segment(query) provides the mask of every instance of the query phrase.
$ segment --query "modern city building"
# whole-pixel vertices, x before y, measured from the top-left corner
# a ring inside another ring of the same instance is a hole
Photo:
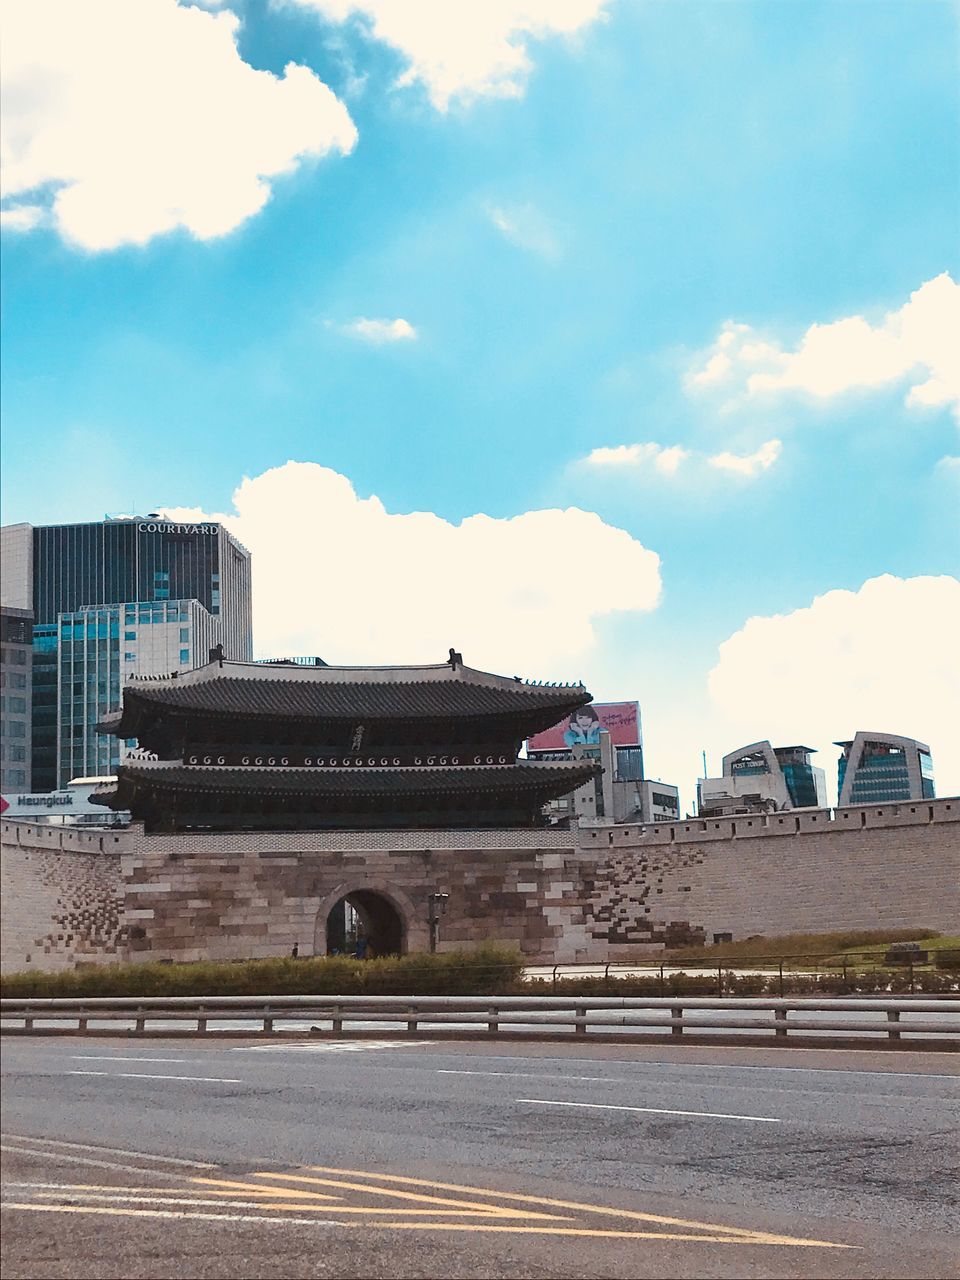
[[[5,793],[12,790],[29,791],[31,787],[32,615],[29,610],[0,606],[0,790]]]
[[[552,757],[597,761],[602,771],[574,791],[551,801],[547,808],[547,817],[554,824],[570,825],[575,820],[649,824],[677,820],[680,815],[679,792],[675,785],[641,777],[640,749],[614,745],[611,734],[601,730],[597,744],[577,744],[571,748],[567,757],[556,755]]]
[[[189,669],[208,660],[210,649],[222,644],[226,657],[248,662],[252,657],[251,555],[218,523],[176,523],[151,515],[110,519],[90,523],[35,527],[23,523],[2,530],[4,601],[29,610],[33,619],[32,717],[32,788],[39,792],[65,786],[73,777],[114,773],[123,748],[103,742],[93,733],[97,720],[119,704],[120,689],[131,676],[161,675]]]
[[[929,746],[914,739],[895,735],[858,730],[853,740],[834,743],[843,749],[838,762],[838,802],[840,806],[871,804],[880,802],[931,799],[936,796],[932,760]]]
[[[773,747],[768,739],[750,744],[724,756],[721,777],[698,779],[698,812],[701,817],[731,816],[739,813],[766,812],[805,808],[822,808],[827,806],[825,772],[810,762],[815,749],[803,746]]]

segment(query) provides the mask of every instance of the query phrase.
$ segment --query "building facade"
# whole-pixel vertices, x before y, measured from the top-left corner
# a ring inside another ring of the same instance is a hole
[[[0,790],[5,793],[11,791],[29,791],[31,786],[32,646],[32,616],[29,610],[0,606]]]
[[[228,657],[246,662],[252,658],[251,562],[249,553],[219,523],[175,523],[150,516],[41,527],[24,524],[3,529],[3,579],[12,597],[33,616],[31,784],[36,791],[54,790],[74,777],[115,771],[123,746],[99,740],[94,731],[98,719],[119,704],[119,693],[127,678],[186,670],[207,660],[210,649],[220,644]]]
[[[935,798],[935,789],[932,759],[929,746],[911,738],[859,730],[853,740],[835,743],[843,749],[838,762],[838,792],[840,805],[866,804]]]
[[[698,780],[698,812],[700,816],[722,816],[754,812],[772,812],[803,808],[824,808],[827,802],[824,771],[810,762],[814,749],[804,746],[772,747],[768,739],[750,744],[724,756],[721,777]]]

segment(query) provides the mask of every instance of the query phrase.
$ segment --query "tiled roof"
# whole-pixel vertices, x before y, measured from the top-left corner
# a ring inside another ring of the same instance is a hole
[[[164,715],[316,720],[438,719],[532,714],[549,726],[591,699],[582,685],[538,685],[447,664],[424,668],[271,668],[229,663],[220,668],[214,664],[177,678],[137,681],[125,687],[123,711],[103,718],[100,731],[126,737],[135,737],[139,727]]]

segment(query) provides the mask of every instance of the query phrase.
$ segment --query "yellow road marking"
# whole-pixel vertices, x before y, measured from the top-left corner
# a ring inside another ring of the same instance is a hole
[[[663,1232],[623,1231],[542,1226],[530,1227],[498,1223],[472,1224],[407,1222],[377,1223],[384,1229],[444,1230],[470,1232],[491,1232],[619,1239],[654,1240],[746,1245],[780,1243],[779,1238],[760,1235],[756,1239],[728,1235],[710,1236]],[[264,1222],[287,1225],[318,1225],[348,1228],[362,1225],[318,1218],[284,1218],[253,1214],[209,1213],[160,1209],[156,1210],[98,1206],[59,1205],[18,1202],[3,1202],[2,1207],[27,1211],[173,1220]],[[793,1240],[784,1236],[782,1242],[797,1245],[845,1249],[851,1247],[830,1242]]]
[[[421,1204],[443,1205],[474,1214],[482,1214],[492,1217],[517,1217],[551,1219],[557,1220],[561,1215],[528,1211],[524,1213],[510,1208],[470,1201],[465,1201],[397,1190],[390,1188],[329,1178],[315,1178],[302,1175],[279,1173],[271,1171],[259,1171],[250,1176],[260,1178],[274,1178],[301,1183],[307,1183],[333,1187],[417,1202]],[[196,1178],[192,1181],[203,1183],[204,1178]]]
[[[690,1229],[724,1233],[725,1237],[730,1235],[746,1237],[753,1242],[799,1245],[814,1245],[820,1247],[850,1247],[817,1240],[808,1240],[711,1223],[707,1223],[590,1204],[504,1192],[493,1189],[437,1182],[398,1175],[376,1174],[353,1170],[338,1170],[317,1166],[309,1166],[313,1171],[323,1173],[342,1173],[351,1177],[376,1178],[385,1181],[484,1195],[520,1202],[591,1213]],[[272,1176],[267,1173],[253,1176]]]
[[[211,1187],[229,1188],[247,1193],[254,1192],[264,1196],[286,1196],[290,1198],[301,1198],[305,1200],[317,1200],[331,1202],[341,1199],[341,1197],[331,1196],[324,1193],[301,1190],[296,1188],[276,1187],[270,1187],[242,1181],[222,1179],[213,1179],[202,1177],[190,1178],[189,1181]],[[229,1195],[231,1191],[224,1191],[219,1194]]]
[[[331,1219],[311,1218],[290,1218],[272,1217],[256,1214],[198,1213],[182,1210],[161,1210],[129,1209],[117,1207],[54,1205],[14,1202],[2,1202],[2,1208],[39,1212],[62,1213],[82,1213],[106,1216],[170,1219],[178,1220],[189,1219],[208,1221],[266,1222],[284,1225],[297,1224],[348,1227],[352,1225]]]

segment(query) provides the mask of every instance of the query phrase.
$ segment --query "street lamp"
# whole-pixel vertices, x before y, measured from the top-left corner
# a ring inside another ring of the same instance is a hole
[[[439,927],[440,921],[446,910],[449,894],[440,892],[434,892],[429,895],[429,948],[431,953],[436,953],[439,937]]]

